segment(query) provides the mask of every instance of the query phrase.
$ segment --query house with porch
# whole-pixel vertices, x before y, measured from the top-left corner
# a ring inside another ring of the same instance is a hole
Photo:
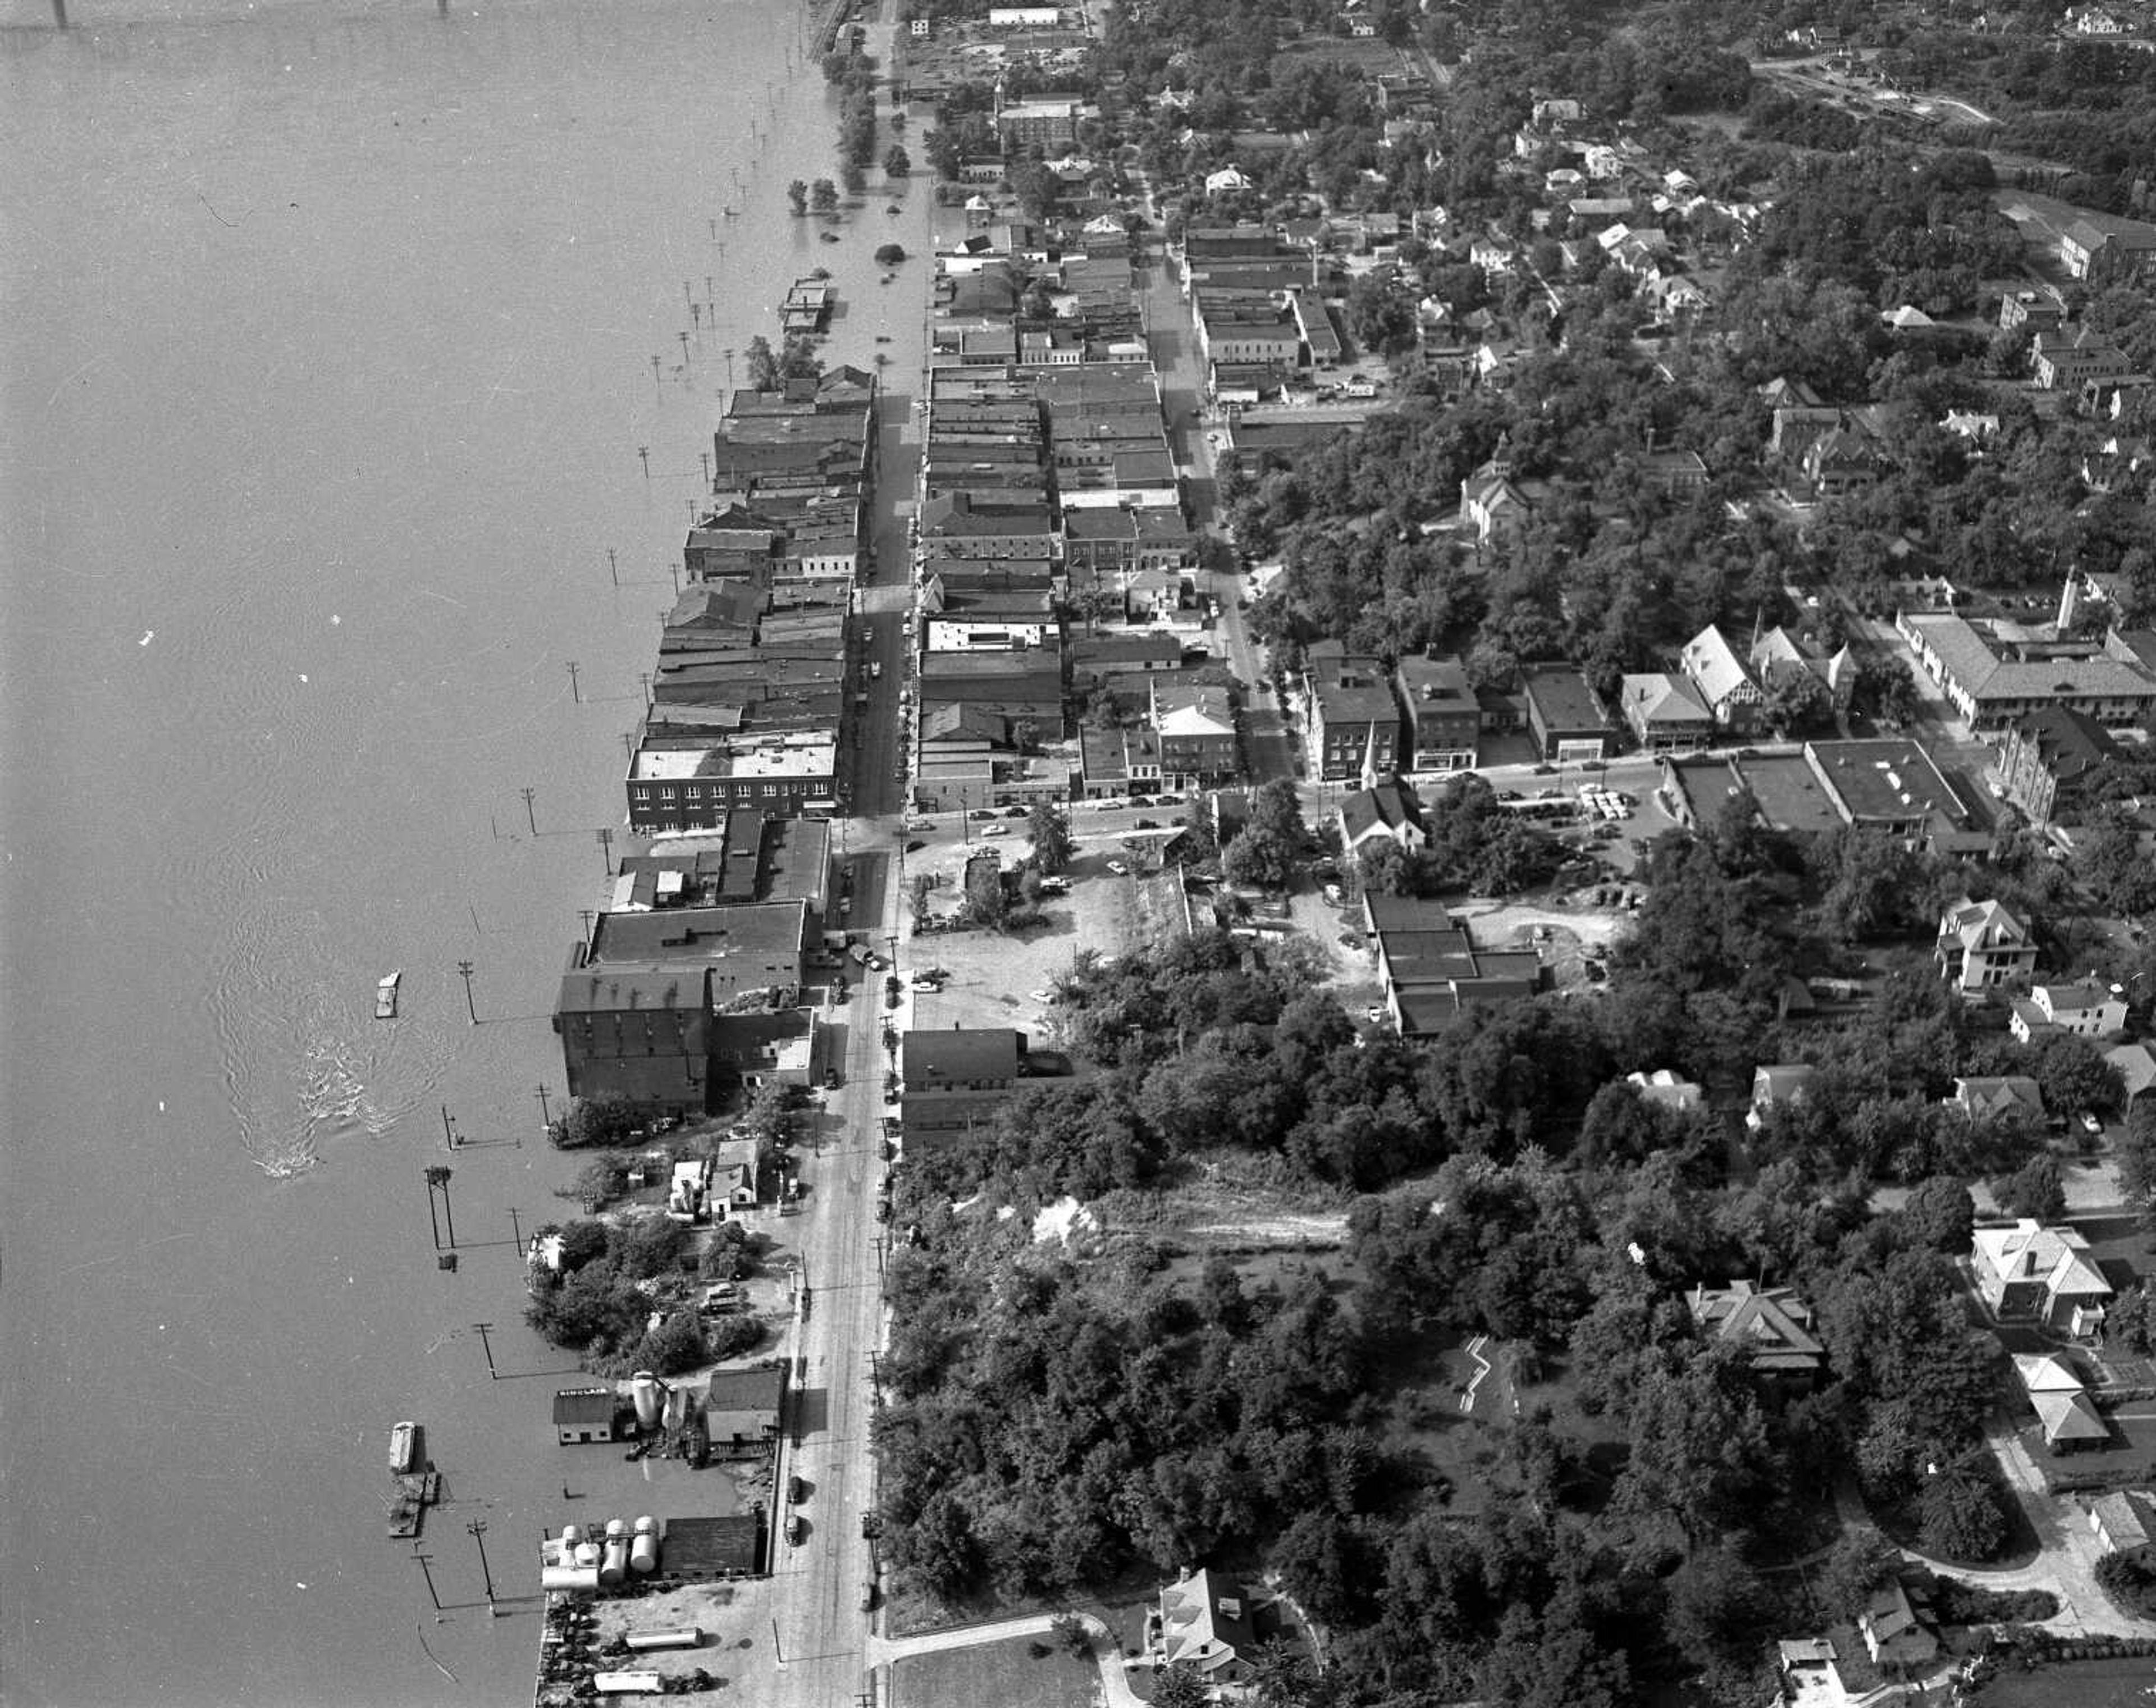
[[[2046,1226],[2025,1217],[2009,1225],[1977,1228],[1974,1234],[1971,1269],[1979,1294],[1999,1321],[2033,1321],[2077,1341],[2095,1339],[2100,1333],[2114,1290],[2097,1266],[2087,1239],[2070,1226]]]

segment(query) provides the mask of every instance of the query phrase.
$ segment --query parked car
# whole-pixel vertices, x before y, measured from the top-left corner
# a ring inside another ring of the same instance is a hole
[[[1162,828],[1157,821],[1146,818],[1141,818],[1135,821],[1133,828],[1139,830],[1155,830]]]
[[[1029,816],[1030,809],[1027,807],[1021,805],[1014,805],[1005,811],[1004,817],[1010,819],[1024,819]]]
[[[829,1069],[825,1071],[823,1082],[825,1090],[834,1090],[839,1089],[842,1084],[842,1078],[838,1069]]]
[[[984,808],[969,812],[967,816],[971,820],[977,822],[983,822],[993,819],[998,816],[995,809]]]
[[[984,827],[980,833],[985,839],[997,839],[1008,835],[1008,827],[1001,823],[994,823]]]
[[[1118,875],[1128,875],[1129,867],[1123,860],[1111,858],[1106,862],[1106,869],[1111,873]]]
[[[1036,989],[1028,992],[1029,1000],[1045,1005],[1053,1003],[1057,998],[1055,992],[1046,989]]]
[[[799,1546],[805,1536],[805,1525],[800,1515],[795,1513],[788,1515],[784,1527],[785,1538],[789,1546]]]

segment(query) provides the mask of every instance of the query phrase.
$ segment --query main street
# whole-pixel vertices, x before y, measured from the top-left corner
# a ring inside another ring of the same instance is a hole
[[[840,1708],[870,1689],[867,1652],[878,1567],[863,1521],[876,1500],[871,1448],[875,1362],[881,1331],[881,1232],[874,1208],[886,1175],[880,1126],[886,1058],[881,1041],[880,976],[854,977],[850,999],[824,1017],[844,1029],[842,1085],[826,1094],[796,1151],[805,1193],[796,1242],[800,1264],[793,1387],[774,1499],[771,1629],[778,1652],[741,1681],[762,1708]],[[912,391],[926,357],[924,321],[911,317],[880,373],[876,466],[870,529],[873,565],[859,587],[848,693],[856,700],[838,847],[854,874],[855,906],[844,922],[880,954],[896,935],[902,886],[896,881],[903,704],[907,674],[902,623],[909,597],[907,533],[921,438]],[[893,28],[880,14],[870,25],[869,52],[888,66]],[[917,252],[899,274],[924,294],[933,258]],[[789,1510],[802,1516],[804,1535],[789,1546],[779,1533]],[[796,1508],[786,1505],[786,1478],[801,1477],[807,1498]],[[911,225],[926,250],[932,213]],[[909,199],[931,194],[926,181],[915,182]]]

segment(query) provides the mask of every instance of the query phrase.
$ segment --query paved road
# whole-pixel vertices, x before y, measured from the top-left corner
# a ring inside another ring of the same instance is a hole
[[[875,1502],[871,1436],[873,1359],[882,1338],[881,1262],[874,1207],[885,1176],[880,1122],[885,1058],[878,1017],[881,979],[860,978],[850,1003],[826,1018],[844,1027],[844,1084],[826,1097],[813,1151],[800,1160],[806,1194],[799,1234],[801,1303],[794,1337],[796,1400],[781,1474],[800,1475],[808,1486],[801,1545],[777,1544],[770,1600],[779,1664],[756,1681],[758,1708],[833,1708],[855,1701],[866,1686],[871,1614],[863,1604],[878,1569],[860,1520]],[[925,315],[885,352],[872,520],[873,567],[860,592],[850,694],[867,700],[853,706],[846,816],[838,824],[842,849],[855,865],[855,905],[845,923],[875,944],[897,931],[901,895],[894,842],[904,790],[898,774],[901,694],[907,684],[901,617],[907,601],[906,531],[920,435],[911,403],[925,349]],[[889,64],[891,26],[879,15],[869,24],[869,52]],[[923,253],[901,275],[923,291],[933,263]],[[915,182],[909,199],[927,196],[927,184]]]

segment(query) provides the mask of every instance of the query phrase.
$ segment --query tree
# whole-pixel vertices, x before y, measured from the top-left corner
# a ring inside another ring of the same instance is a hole
[[[804,181],[796,178],[789,183],[787,192],[793,213],[798,218],[806,213],[809,187]]]
[[[2017,1218],[2030,1218],[2049,1223],[2064,1215],[2066,1202],[2061,1168],[2056,1159],[2046,1152],[2033,1157],[2019,1169],[1994,1186],[1994,1195],[2004,1213]]]
[[[1874,1591],[1894,1576],[1901,1563],[1900,1551],[1876,1531],[1855,1531],[1840,1536],[1818,1572],[1815,1585],[1822,1613],[1832,1622],[1851,1621],[1866,1608]]]
[[[874,259],[878,264],[887,268],[897,266],[907,259],[906,252],[901,244],[893,242],[880,245],[874,252]]]
[[[780,382],[778,359],[767,339],[760,334],[751,339],[744,351],[749,387],[751,390],[762,391],[774,389]]]
[[[1921,1543],[1925,1552],[1954,1562],[1983,1562],[1994,1557],[2008,1536],[2008,1526],[1993,1480],[1974,1471],[1950,1469],[1927,1477],[1918,1498]]]
[[[907,177],[911,171],[911,162],[908,152],[901,144],[895,142],[885,151],[882,162],[884,172],[887,177],[894,179]]]
[[[1210,1694],[1202,1677],[1195,1670],[1178,1663],[1163,1669],[1156,1675],[1152,1694],[1152,1708],[1209,1708]]]
[[[608,1244],[608,1224],[595,1219],[584,1219],[571,1223],[559,1231],[559,1264],[562,1274],[571,1274],[606,1254]]]
[[[559,1148],[578,1148],[616,1144],[624,1138],[636,1121],[635,1112],[626,1099],[616,1093],[600,1093],[592,1097],[573,1099],[562,1121],[549,1133]]]
[[[1034,864],[1041,873],[1051,875],[1062,871],[1069,865],[1073,849],[1068,814],[1045,799],[1036,801],[1030,810],[1029,828],[1033,843]]]
[[[820,214],[834,213],[839,206],[839,194],[837,184],[830,178],[820,177],[814,181],[810,191],[810,203],[814,211]]]
[[[1711,1694],[1722,1700],[1758,1700],[1762,1695],[1746,1690],[1759,1670],[1765,1644],[1780,1608],[1759,1575],[1727,1544],[1716,1544],[1690,1556],[1668,1581],[1668,1632],[1672,1642],[1709,1675]]]
[[[1281,889],[1287,881],[1294,855],[1294,847],[1275,831],[1251,823],[1238,832],[1221,853],[1222,876],[1231,885],[1270,890]]]
[[[2032,1060],[2028,1069],[2036,1080],[2046,1108],[2061,1113],[2086,1110],[2108,1111],[2122,1107],[2124,1099],[2122,1076],[2091,1039],[2071,1033],[2056,1031],[2036,1034],[2029,1047]]]
[[[1932,1177],[1921,1181],[1912,1191],[1899,1215],[1904,1239],[1909,1244],[1948,1255],[1964,1255],[1971,1250],[1974,1208],[1972,1195],[1960,1181],[1947,1177]]]
[[[2156,1099],[2136,1104],[2129,1116],[2118,1145],[2120,1188],[2127,1203],[2135,1208],[2145,1223],[2156,1218]]]
[[[696,1312],[683,1310],[668,1316],[657,1328],[646,1334],[635,1352],[633,1361],[638,1368],[649,1369],[661,1376],[677,1374],[699,1367],[707,1362],[708,1356],[701,1325]]]

